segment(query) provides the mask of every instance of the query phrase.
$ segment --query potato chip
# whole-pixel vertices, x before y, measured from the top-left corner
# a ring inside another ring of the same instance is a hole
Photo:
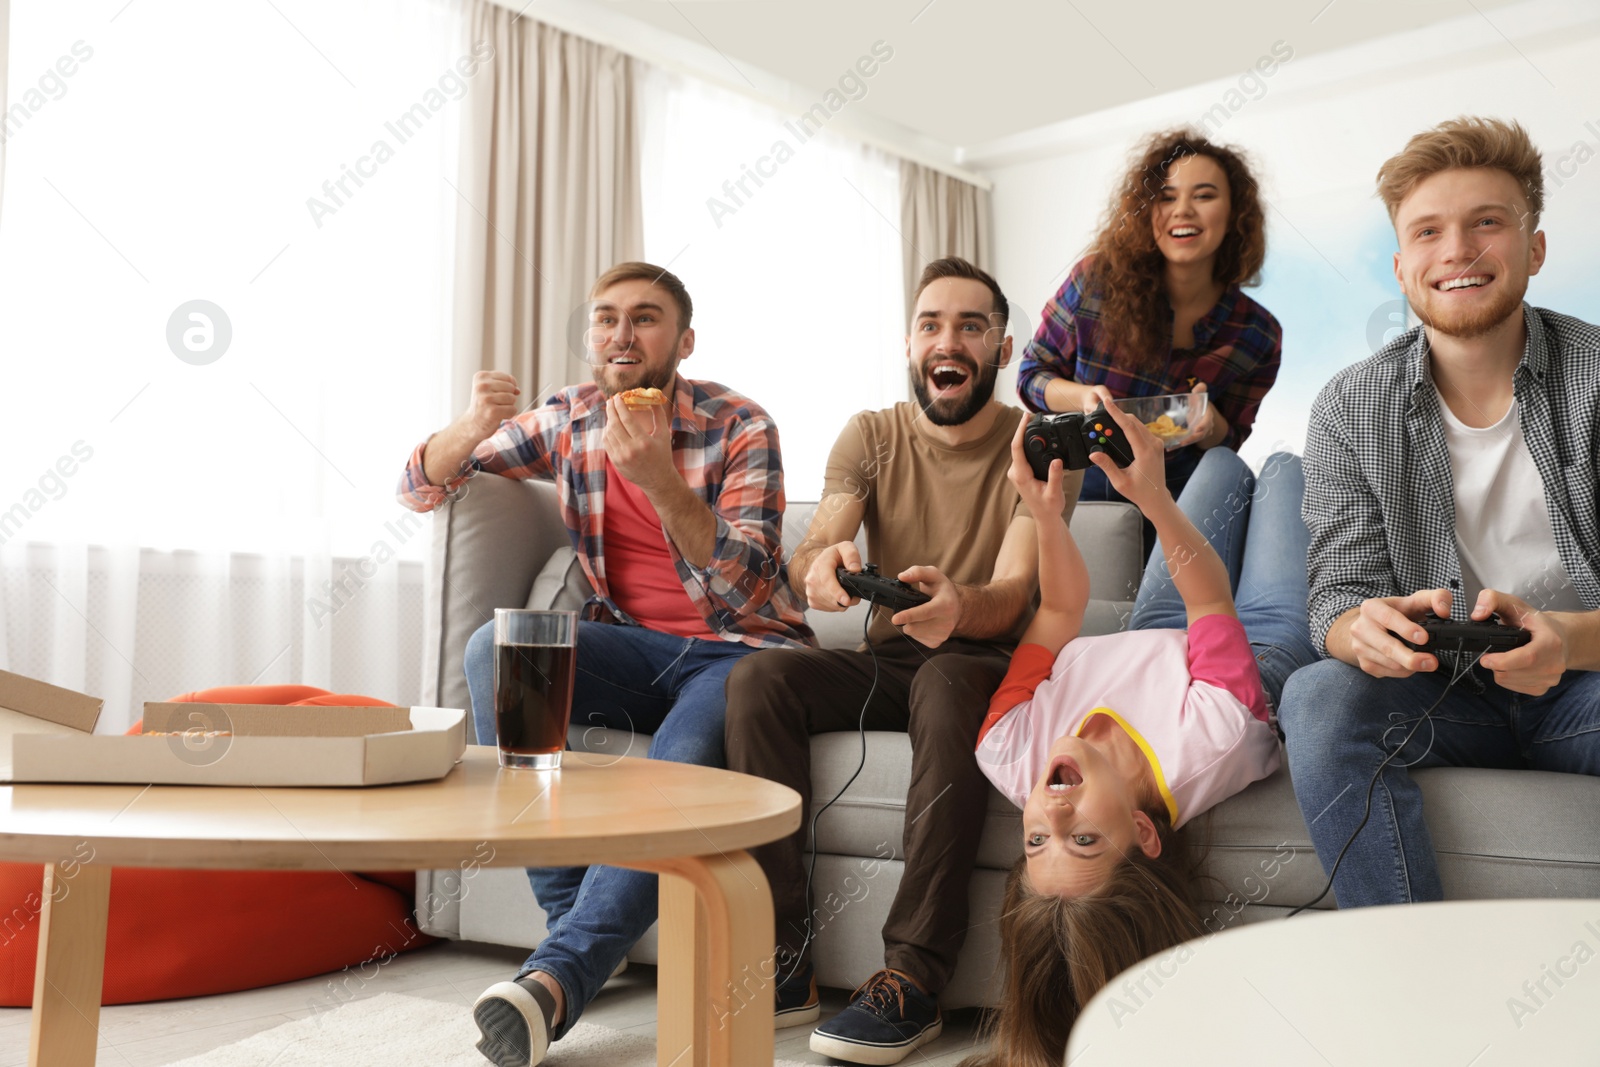
[[[1186,427],[1177,424],[1169,415],[1163,414],[1152,422],[1146,424],[1147,429],[1156,436],[1163,438],[1171,438],[1180,436],[1187,432]]]

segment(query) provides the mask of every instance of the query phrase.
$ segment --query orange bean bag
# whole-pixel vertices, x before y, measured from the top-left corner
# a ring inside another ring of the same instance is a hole
[[[103,1004],[120,1004],[230,992],[305,978],[386,958],[435,940],[416,929],[412,914],[414,875],[410,872],[353,873],[116,868],[112,871]],[[0,863],[0,1006],[31,1005],[43,886],[42,865]],[[343,706],[390,706],[383,701],[303,686],[224,686],[175,697],[178,702]]]

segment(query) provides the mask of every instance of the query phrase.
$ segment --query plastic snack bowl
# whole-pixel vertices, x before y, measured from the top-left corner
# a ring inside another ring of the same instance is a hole
[[[1189,428],[1203,417],[1209,401],[1206,393],[1185,393],[1120,399],[1114,402],[1124,411],[1134,415],[1162,441],[1169,451],[1191,443]],[[1168,424],[1160,421],[1164,417],[1169,420],[1172,430],[1164,432]]]

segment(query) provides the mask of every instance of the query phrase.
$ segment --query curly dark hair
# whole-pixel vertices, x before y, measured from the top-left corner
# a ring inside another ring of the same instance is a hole
[[[1119,188],[1114,194],[1091,248],[1093,259],[1088,279],[1089,290],[1100,299],[1103,317],[1117,360],[1135,369],[1150,369],[1160,363],[1170,344],[1169,307],[1164,284],[1165,258],[1157,245],[1150,220],[1151,205],[1157,200],[1172,164],[1189,156],[1206,156],[1220,165],[1228,181],[1231,205],[1231,222],[1213,264],[1213,277],[1225,286],[1258,284],[1266,250],[1265,220],[1257,184],[1245,156],[1238,149],[1216,144],[1190,128],[1154,133],[1136,149]]]

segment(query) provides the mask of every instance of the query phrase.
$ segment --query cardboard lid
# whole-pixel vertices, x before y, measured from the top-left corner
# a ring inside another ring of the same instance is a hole
[[[145,702],[142,730],[145,734],[222,731],[238,736],[307,737],[350,737],[410,730],[412,726],[409,708],[376,706],[291,706],[201,703]]]
[[[104,703],[102,699],[0,669],[0,712],[11,712],[86,733],[93,731]],[[8,720],[9,716],[0,716],[0,722]],[[7,732],[0,724],[0,732]]]

